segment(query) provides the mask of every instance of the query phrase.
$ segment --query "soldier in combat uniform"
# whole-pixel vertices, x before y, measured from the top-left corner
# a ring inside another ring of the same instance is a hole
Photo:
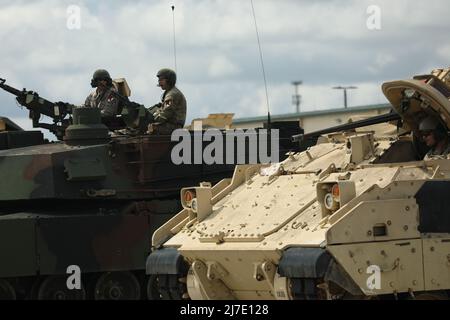
[[[153,122],[148,127],[148,132],[151,134],[155,134],[170,135],[174,129],[183,128],[186,117],[186,100],[182,92],[175,86],[176,80],[176,74],[173,70],[164,68],[158,71],[157,75],[158,79],[158,85],[164,92],[161,99],[161,102],[148,109],[153,115]]]
[[[448,137],[447,130],[442,123],[441,124],[436,117],[428,116],[420,122],[419,127],[419,132],[424,141],[426,145],[430,148],[427,154],[425,155],[424,160],[436,158],[446,158],[450,152],[450,146]]]
[[[87,107],[100,108],[102,117],[113,117],[117,115],[119,102],[117,98],[110,92],[112,91],[117,92],[117,90],[114,86],[111,78],[107,70],[99,69],[94,72],[91,82],[91,86],[97,89],[90,93],[86,99],[84,106]]]

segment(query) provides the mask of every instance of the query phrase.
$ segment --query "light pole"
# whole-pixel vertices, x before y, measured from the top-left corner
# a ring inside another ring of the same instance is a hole
[[[300,111],[301,95],[299,95],[298,90],[298,86],[302,84],[302,81],[292,81],[292,83],[295,87],[295,93],[292,97],[292,102],[296,107],[296,113],[299,113]]]
[[[335,86],[337,87],[333,87],[333,89],[339,89],[344,91],[344,107],[347,108],[347,90],[350,89],[356,89],[359,87],[353,86]]]

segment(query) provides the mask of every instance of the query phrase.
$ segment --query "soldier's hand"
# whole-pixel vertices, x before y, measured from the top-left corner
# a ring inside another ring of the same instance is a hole
[[[162,104],[160,103],[158,103],[148,108],[148,111],[152,113],[156,111],[156,110],[162,106]]]

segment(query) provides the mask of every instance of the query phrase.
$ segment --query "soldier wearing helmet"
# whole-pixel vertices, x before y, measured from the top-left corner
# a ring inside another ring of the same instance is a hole
[[[430,148],[427,154],[425,155],[424,160],[438,157],[442,157],[446,158],[450,151],[450,146],[449,144],[447,130],[443,124],[439,122],[439,120],[432,116],[428,116],[422,120],[419,125],[419,129],[420,135],[427,146]]]
[[[161,102],[153,106],[150,110],[153,115],[154,121],[148,127],[148,132],[152,134],[171,134],[173,130],[183,127],[186,119],[186,100],[182,92],[175,86],[176,82],[176,74],[173,70],[164,68],[158,71],[157,75],[158,79],[158,85],[164,91],[161,100]]]
[[[91,82],[91,86],[97,89],[90,93],[86,99],[84,106],[87,107],[99,108],[101,111],[102,117],[113,117],[117,115],[119,102],[117,98],[110,92],[113,91],[117,92],[117,91],[112,82],[110,75],[105,69],[99,69],[94,72]]]

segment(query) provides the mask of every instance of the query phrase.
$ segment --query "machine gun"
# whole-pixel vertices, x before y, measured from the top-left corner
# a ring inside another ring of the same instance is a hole
[[[128,129],[137,130],[138,133],[143,134],[147,129],[148,125],[154,121],[153,115],[152,111],[154,107],[148,109],[143,105],[129,100],[129,98],[115,91],[110,91],[119,101],[119,107],[120,105],[119,113],[121,116],[122,121],[123,121]]]
[[[342,131],[350,130],[361,127],[393,121],[397,121],[401,119],[400,115],[394,112],[389,113],[380,115],[368,118],[368,119],[361,120],[350,123],[340,125],[304,134],[293,135],[291,139],[294,142],[301,142],[307,139],[312,139],[324,134],[332,133]]]
[[[25,90],[27,89],[20,90],[5,84],[6,80],[1,78],[0,79],[0,88],[16,96],[16,99],[19,104],[25,107],[29,110],[29,117],[32,119],[33,127],[38,127],[47,129],[54,134],[60,140],[62,140],[66,128],[71,122],[71,113],[74,106],[68,103],[60,102],[55,103],[41,97],[35,92]],[[41,115],[47,116],[53,119],[53,124],[43,123],[39,122]]]

